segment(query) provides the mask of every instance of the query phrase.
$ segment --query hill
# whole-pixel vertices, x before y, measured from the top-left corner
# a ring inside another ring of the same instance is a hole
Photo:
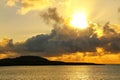
[[[89,63],[74,63],[68,62],[54,61],[50,61],[44,58],[36,56],[19,56],[21,57],[11,58],[1,59],[0,62],[0,66],[20,66],[27,65],[29,66],[32,65],[30,66],[35,65],[97,65],[99,64]]]

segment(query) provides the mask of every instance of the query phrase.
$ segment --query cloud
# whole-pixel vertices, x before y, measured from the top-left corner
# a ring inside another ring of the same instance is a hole
[[[73,62],[88,62],[91,63],[89,62],[93,63],[106,64],[120,64],[120,54],[106,54],[102,56],[87,56],[89,55],[83,56],[83,54],[79,52],[76,53],[72,53],[68,55],[69,54],[60,55],[62,56],[52,57],[46,57],[50,60],[56,61],[60,61]]]
[[[52,1],[53,0],[8,0],[7,3],[8,6],[15,6],[17,3],[22,6],[20,8],[18,11],[20,14],[25,14],[30,11],[34,10],[38,10],[45,9],[45,8],[50,6]]]
[[[66,26],[56,26],[51,32],[50,34],[44,34],[38,35],[34,37],[28,39],[24,44],[24,46],[28,52],[40,53],[40,55],[45,56],[56,56],[66,54],[78,52],[84,52],[82,53],[91,52],[97,52],[96,48],[99,47],[103,48],[107,53],[107,51],[113,53],[120,52],[119,41],[120,41],[119,34],[115,33],[114,37],[110,37],[110,35],[114,35],[112,33],[108,34],[104,33],[104,35],[100,38],[97,37],[97,34],[94,33],[94,30],[92,30],[92,27],[89,28],[83,31],[70,28]],[[109,33],[109,28],[108,31]],[[109,35],[109,37],[107,36]]]
[[[60,24],[64,24],[64,19],[61,17],[59,15],[57,11],[57,8],[48,8],[45,12],[41,12],[40,15],[44,20],[45,21],[48,23],[52,22],[53,20],[55,24],[56,23],[58,23],[53,25],[57,25],[59,23]]]
[[[90,53],[89,55],[96,56],[96,55],[100,56],[107,53],[112,54],[120,53],[120,34],[115,27],[115,26],[113,27],[109,22],[102,26],[92,23],[90,23],[88,28],[84,30],[77,29],[72,27],[73,26],[68,25],[62,17],[60,17],[56,8],[48,8],[48,10],[41,13],[40,14],[44,21],[49,22],[50,25],[53,26],[53,29],[52,29],[50,34],[42,34],[34,36],[26,40],[25,42],[21,43],[13,43],[13,40],[11,39],[3,39],[3,40],[0,45],[0,53],[4,53],[11,52],[16,53],[22,55],[28,55],[30,54],[43,56],[47,57],[48,56],[59,56],[61,55],[74,53],[78,52],[83,53],[84,56],[88,55],[88,54],[85,53]],[[101,49],[101,47],[104,51],[102,53],[98,51]],[[101,35],[99,32],[100,30],[102,33]],[[100,49],[98,49],[99,47]],[[99,36],[100,35],[102,36]]]
[[[23,15],[29,12],[30,11],[39,10],[37,11],[42,10],[43,10],[52,6],[53,6],[53,5],[56,0],[8,0],[7,3],[7,5],[13,7],[11,6],[15,6],[19,5],[19,8],[18,13],[23,14]],[[57,1],[60,2],[62,1]]]
[[[119,47],[120,41],[120,33],[116,31],[115,27],[115,25],[113,29],[109,23],[106,23],[104,26],[103,30],[104,32],[104,36],[100,38],[102,39],[100,39],[102,44],[101,46],[107,51],[109,51],[113,53],[115,52],[119,53],[120,51],[120,45]]]
[[[11,51],[10,48],[12,48],[13,44],[13,43],[12,39],[10,39],[4,38],[4,39],[0,41],[0,53],[8,53],[6,52]]]
[[[16,2],[20,1],[18,0],[8,0],[6,4],[6,5],[11,6],[15,6],[16,4]]]

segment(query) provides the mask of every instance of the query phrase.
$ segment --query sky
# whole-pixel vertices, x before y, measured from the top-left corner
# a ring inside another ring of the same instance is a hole
[[[83,61],[96,62],[103,63],[103,62],[107,63],[111,62],[112,63],[119,63],[120,59],[120,54],[119,56],[120,48],[119,43],[120,37],[119,27],[120,21],[120,5],[119,7],[120,0],[1,0],[0,3],[0,41],[0,48],[1,58],[7,57],[11,57],[21,55],[37,55],[45,57],[52,60],[71,61]],[[72,28],[70,28],[69,24],[69,20],[75,12],[79,12],[78,11],[82,12],[86,12],[87,20],[91,22],[88,29],[84,30],[76,30]],[[108,60],[105,59],[108,58]],[[112,56],[112,61],[111,59]]]
[[[2,0],[1,0],[0,5],[0,11],[1,9],[0,16],[0,29],[3,31],[0,31],[1,36],[0,37],[1,38],[12,38],[16,41],[21,41],[25,40],[30,37],[37,34],[44,33],[49,33],[50,29],[50,28],[45,25],[44,24],[42,20],[41,20],[39,16],[39,12],[32,12],[25,15],[17,14],[17,7],[11,7],[7,6],[5,2],[7,2]]]
[[[21,6],[19,6],[19,1],[15,6],[11,7],[7,5],[7,1],[13,1],[11,0],[1,0],[0,3],[0,11],[1,9],[0,18],[0,29],[3,31],[0,31],[1,36],[0,37],[0,38],[9,37],[7,38],[12,38],[16,41],[21,41],[26,39],[33,35],[35,35],[41,33],[49,33],[51,29],[50,27],[46,26],[39,16],[39,10],[42,10],[38,8],[34,8],[26,12],[24,10],[23,13],[22,12],[22,10],[20,15],[17,11],[20,10]],[[104,23],[108,21],[112,22],[113,23],[119,24],[120,20],[119,22],[120,13],[118,13],[119,5],[120,1],[118,0],[90,0],[92,1],[86,0],[67,0],[63,1],[61,0],[61,8],[59,5],[60,11],[62,8],[65,12],[66,13],[62,12],[62,16],[68,15],[67,16],[67,17],[71,16],[68,14],[70,14],[76,10],[85,9],[89,16],[90,21],[91,20],[100,23]],[[29,0],[24,0],[27,1]],[[65,5],[65,10],[64,8]],[[55,4],[54,2],[53,4]],[[22,13],[23,15],[21,15]],[[72,5],[74,6],[71,6]]]

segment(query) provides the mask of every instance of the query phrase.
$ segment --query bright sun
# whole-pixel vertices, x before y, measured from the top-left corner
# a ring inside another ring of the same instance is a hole
[[[76,28],[83,29],[87,28],[88,27],[88,23],[86,17],[87,16],[83,13],[77,12],[74,14],[73,15],[70,21],[70,25]]]

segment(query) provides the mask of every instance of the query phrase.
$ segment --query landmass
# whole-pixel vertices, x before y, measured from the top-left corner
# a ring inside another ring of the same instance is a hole
[[[13,58],[9,58],[1,59],[0,62],[0,66],[36,66],[49,65],[99,65],[101,64],[90,63],[86,63],[82,62],[84,63],[80,62],[81,63],[76,62],[72,63],[74,62],[69,62],[55,61],[51,61],[47,59],[41,57],[35,56],[21,56],[19,57]]]

